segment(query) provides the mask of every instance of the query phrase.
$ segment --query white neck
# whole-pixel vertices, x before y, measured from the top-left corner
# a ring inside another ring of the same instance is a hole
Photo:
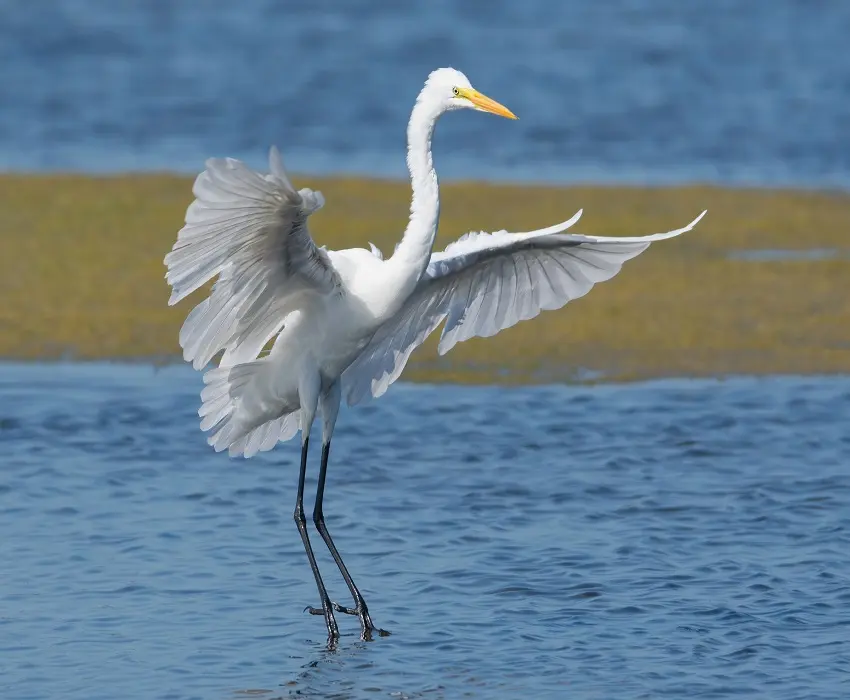
[[[408,294],[418,281],[427,266],[437,232],[440,205],[438,179],[434,169],[431,151],[431,142],[436,121],[443,111],[440,105],[436,105],[423,93],[418,98],[411,115],[407,132],[408,147],[407,161],[412,187],[412,197],[410,218],[402,239],[390,260],[399,267],[404,278],[402,286],[410,288],[405,290]]]

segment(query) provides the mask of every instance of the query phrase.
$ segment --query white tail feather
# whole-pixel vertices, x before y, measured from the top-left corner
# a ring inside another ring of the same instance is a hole
[[[205,386],[201,393],[202,403],[198,413],[201,418],[201,430],[212,432],[207,441],[218,452],[227,450],[231,456],[243,455],[247,459],[258,452],[271,450],[278,442],[290,439],[296,434],[300,426],[298,406],[279,406],[286,413],[270,415],[262,410],[268,404],[243,401],[246,392],[256,392],[256,386],[252,383],[267,366],[266,358],[230,367],[221,367],[207,371],[204,375]]]

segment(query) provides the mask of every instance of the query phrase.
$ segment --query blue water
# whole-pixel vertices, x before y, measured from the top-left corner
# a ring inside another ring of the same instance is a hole
[[[754,249],[730,251],[728,255],[729,259],[756,262],[791,262],[800,261],[807,262],[828,260],[845,257],[850,257],[850,252],[833,248],[810,248],[801,250],[797,249]]]
[[[184,366],[158,371],[141,365],[2,365],[0,369],[0,562],[0,695],[4,700],[200,698],[354,698],[842,698],[850,687],[850,459],[850,378],[742,378],[723,381],[669,380],[620,386],[515,388],[396,385],[384,399],[341,415],[333,450],[326,507],[330,527],[387,638],[361,643],[356,619],[340,616],[343,635],[338,652],[326,651],[323,620],[302,611],[318,599],[292,518],[298,447],[290,443],[246,463],[212,453],[196,426],[198,376]],[[346,589],[316,537],[322,570],[334,596],[345,602]]]
[[[166,0],[0,0],[0,169],[70,169],[92,171],[163,169],[197,172],[209,155],[232,155],[260,166],[270,143],[278,144],[294,170],[313,173],[342,172],[404,175],[404,129],[411,105],[429,70],[447,64],[463,70],[481,90],[510,106],[522,119],[514,123],[479,114],[453,114],[441,123],[436,143],[438,171],[453,178],[654,183],[691,181],[847,188],[850,184],[850,50],[850,4],[845,0],[522,0],[453,0],[325,2],[317,0],[257,0],[185,2]]]

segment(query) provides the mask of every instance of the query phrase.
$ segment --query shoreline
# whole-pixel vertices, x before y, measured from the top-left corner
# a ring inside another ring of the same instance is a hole
[[[454,181],[443,184],[441,221],[436,250],[468,230],[527,230],[556,223],[584,208],[577,232],[604,235],[641,235],[681,227],[705,208],[709,212],[694,230],[677,239],[655,243],[611,280],[595,286],[587,296],[488,338],[465,341],[441,358],[434,352],[439,330],[412,357],[402,378],[410,381],[507,384],[569,381],[578,372],[588,372],[591,382],[690,376],[850,373],[850,194],[837,191],[730,189],[713,186],[536,186]],[[66,359],[146,362],[158,365],[182,362],[176,336],[186,314],[203,295],[201,290],[175,307],[169,307],[162,258],[172,245],[191,199],[192,176],[161,174],[104,175],[0,174],[0,360],[47,361]],[[309,222],[316,241],[331,248],[376,245],[389,254],[408,220],[409,188],[406,182],[372,178],[294,176],[295,184],[322,190],[328,202]]]

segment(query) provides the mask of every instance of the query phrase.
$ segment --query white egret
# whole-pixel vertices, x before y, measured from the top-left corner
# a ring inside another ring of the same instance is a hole
[[[432,253],[439,218],[439,189],[430,149],[436,120],[447,111],[467,108],[515,119],[513,112],[474,89],[461,72],[445,67],[431,73],[417,99],[407,129],[407,160],[412,188],[411,216],[400,242],[387,260],[373,247],[332,251],[316,245],[308,232],[307,218],[325,204],[321,193],[293,187],[275,147],[270,152],[270,173],[261,175],[235,159],[210,159],[196,180],[183,227],[165,261],[173,305],[218,275],[211,294],[190,312],[179,334],[185,359],[201,370],[222,350],[220,366],[205,372],[200,415],[214,450],[249,457],[295,435],[300,428],[302,445],[295,518],[321,597],[321,609],[309,609],[325,617],[330,643],[339,636],[334,611],[358,615],[364,639],[375,630],[366,604],[346,568],[325,525],[322,506],[330,445],[342,395],[350,405],[382,395],[401,373],[412,351],[444,321],[439,353],[472,336],[488,336],[586,294],[594,284],[614,277],[624,262],[645,250],[651,242],[676,236],[692,228],[706,212],[682,229],[641,237],[606,237],[564,234],[580,217],[581,211],[564,223],[525,233],[468,233],[441,252]],[[309,439],[317,412],[322,419],[322,452],[313,520],[343,576],[355,603],[351,610],[332,602],[326,592],[307,534],[303,497]],[[263,348],[274,338],[269,354],[261,357]]]

